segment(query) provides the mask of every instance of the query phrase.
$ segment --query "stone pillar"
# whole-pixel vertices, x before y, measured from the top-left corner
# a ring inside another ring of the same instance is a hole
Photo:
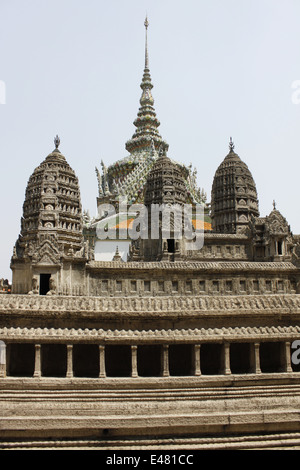
[[[131,377],[138,377],[137,364],[137,347],[136,345],[132,345],[131,348],[131,362],[132,366],[131,371]]]
[[[286,342],[282,344],[282,361],[283,371],[286,372],[293,372],[291,364],[291,352],[290,350],[291,346],[290,342]]]
[[[200,353],[200,349],[201,345],[199,344],[195,345],[194,346],[194,375],[196,376],[200,376],[201,374],[201,370]]]
[[[34,377],[39,378],[41,377],[41,345],[39,344],[35,344],[35,356],[34,373]]]
[[[162,348],[162,376],[167,377],[170,375],[169,372],[169,349],[168,351],[169,346],[167,345],[163,345]]]
[[[2,341],[0,341],[0,378],[2,378],[6,377],[6,344]]]
[[[223,374],[228,375],[232,374],[231,373],[230,364],[230,344],[226,342],[223,347]]]
[[[105,378],[106,376],[105,358],[105,346],[103,345],[99,345],[99,356],[100,366],[99,377],[101,378]]]
[[[260,343],[255,343],[251,345],[251,358],[250,356],[251,368],[252,372],[256,374],[260,374],[261,373],[260,362]]]
[[[67,347],[67,370],[66,377],[69,378],[73,377],[73,346],[72,344],[68,344]]]

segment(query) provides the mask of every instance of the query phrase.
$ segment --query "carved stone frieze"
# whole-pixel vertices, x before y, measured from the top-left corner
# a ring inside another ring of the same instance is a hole
[[[236,270],[243,271],[241,270],[276,271],[288,270],[297,271],[297,268],[291,262],[253,262],[241,261],[237,262],[231,261],[202,261],[196,261],[192,262],[186,261],[178,261],[175,263],[166,261],[154,262],[126,262],[128,263],[101,261],[91,261],[88,267],[92,269],[108,269],[121,267],[126,270],[142,270],[147,269],[151,270],[166,269],[174,271],[179,270],[208,270],[206,269],[225,271]]]
[[[15,340],[47,341],[72,342],[84,341],[104,343],[109,341],[120,342],[156,342],[160,343],[174,341],[194,342],[192,343],[203,342],[243,341],[247,340],[250,341],[276,340],[291,340],[299,338],[300,332],[300,325],[294,326],[239,327],[176,329],[135,330],[125,329],[95,329],[57,328],[0,328],[0,340],[4,341]]]
[[[182,315],[193,315],[198,312],[203,313],[207,312],[222,313],[234,312],[237,314],[244,311],[253,312],[261,312],[278,310],[299,313],[300,309],[300,297],[296,294],[286,294],[284,295],[259,295],[237,296],[174,296],[152,297],[126,297],[112,298],[114,297],[62,296],[36,296],[16,295],[4,296],[0,297],[0,313],[8,314],[11,312],[36,312],[41,315],[48,312],[78,312],[90,312],[99,313],[104,312],[129,313],[133,312],[146,313],[156,312],[160,314],[177,312]]]

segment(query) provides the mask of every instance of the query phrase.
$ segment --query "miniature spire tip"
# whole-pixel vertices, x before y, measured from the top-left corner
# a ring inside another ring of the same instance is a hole
[[[55,147],[57,150],[60,144],[60,139],[58,135],[57,134],[55,138],[54,139]]]
[[[149,66],[148,48],[148,43],[147,32],[149,24],[147,16],[146,16],[144,24],[145,28],[145,68],[146,70]]]

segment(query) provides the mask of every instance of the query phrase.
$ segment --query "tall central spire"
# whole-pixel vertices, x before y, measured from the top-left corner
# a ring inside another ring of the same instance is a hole
[[[147,16],[144,23],[145,29],[145,66],[142,81],[140,86],[142,90],[142,95],[140,99],[140,107],[136,118],[134,124],[137,129],[131,139],[126,144],[126,149],[130,154],[142,152],[147,149],[151,150],[152,140],[157,151],[163,142],[158,130],[160,123],[156,116],[156,113],[154,107],[154,100],[151,91],[153,87],[149,67],[148,44],[148,28],[149,24]]]

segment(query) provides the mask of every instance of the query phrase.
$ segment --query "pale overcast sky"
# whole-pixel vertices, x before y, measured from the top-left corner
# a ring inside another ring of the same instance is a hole
[[[144,20],[147,12],[149,21],[148,35],[150,68],[154,87],[153,94],[162,137],[169,143],[169,157],[187,164],[191,163],[198,168],[198,185],[207,192],[209,202],[214,172],[228,152],[229,137],[233,137],[236,151],[247,164],[256,182],[262,217],[270,213],[274,198],[278,208],[287,219],[294,233],[300,233],[300,218],[298,214],[300,130],[300,4],[299,0],[22,0],[0,0],[0,110],[1,200],[0,277],[12,279],[9,266],[14,244],[18,236],[27,181],[32,172],[54,148],[53,138],[58,134],[61,140],[60,149],[79,178],[83,208],[89,210],[91,215],[96,215],[97,182],[95,171],[101,160],[108,164],[126,156],[125,143],[134,132],[133,122],[138,111],[144,62]]]

